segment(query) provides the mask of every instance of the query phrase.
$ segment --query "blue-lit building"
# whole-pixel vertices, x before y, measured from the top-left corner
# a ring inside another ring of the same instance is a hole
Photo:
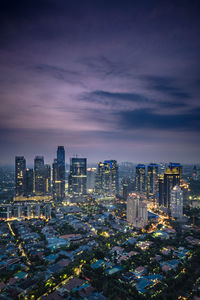
[[[164,174],[160,175],[159,178],[158,183],[159,181],[159,206],[164,207],[168,209],[170,209],[171,197],[171,191],[177,184],[178,186],[180,185],[180,181],[182,177],[182,166],[178,163],[173,163],[171,162],[168,167],[165,171]]]
[[[145,175],[146,171],[145,166],[144,164],[138,164],[136,167],[136,171],[135,184],[135,188],[137,192],[144,193],[146,190],[146,173]]]
[[[54,200],[63,200],[65,196],[65,151],[64,146],[58,146],[57,151],[57,157],[58,158],[54,159],[53,166],[53,196]]]
[[[157,202],[158,188],[158,165],[152,163],[148,165],[147,174],[147,193],[149,201],[153,202]]]
[[[69,185],[69,194],[73,195],[74,196],[85,196],[87,193],[87,159],[85,158],[80,158],[74,157],[76,158],[71,158],[70,162],[70,166]]]
[[[118,194],[119,190],[119,186],[118,169],[118,165],[116,160],[107,160],[102,163],[101,161],[98,165],[98,167],[96,179],[96,187],[95,189],[97,194],[104,197],[114,197]]]

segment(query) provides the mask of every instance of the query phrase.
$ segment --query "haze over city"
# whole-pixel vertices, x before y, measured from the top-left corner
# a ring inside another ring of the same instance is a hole
[[[35,155],[44,155],[47,162],[52,162],[57,145],[65,145],[67,159],[75,154],[88,158],[89,163],[107,159],[115,159],[119,161],[147,162],[156,161],[178,161],[182,163],[199,162],[200,145],[199,140],[200,121],[199,84],[199,56],[200,50],[199,25],[199,1],[65,1],[47,0],[31,1],[1,1],[0,8],[1,31],[0,54],[0,99],[1,103],[0,122],[1,164],[13,164],[15,155],[25,155],[30,163]]]

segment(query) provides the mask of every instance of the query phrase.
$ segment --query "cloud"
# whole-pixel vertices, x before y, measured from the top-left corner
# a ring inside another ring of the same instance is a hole
[[[36,65],[29,68],[31,69],[39,74],[40,74],[46,75],[54,78],[58,80],[64,81],[73,84],[78,84],[83,85],[81,81],[81,76],[80,72],[69,70],[68,70],[64,68],[52,65],[44,64],[40,64]]]
[[[139,109],[131,111],[126,111],[118,113],[119,119],[119,126],[127,130],[139,129],[143,129],[147,130],[151,129],[158,130],[167,130],[180,131],[178,130],[189,132],[187,131],[192,131],[196,132],[200,131],[200,109],[192,110],[185,114],[167,115],[157,114],[154,110],[144,109]]]
[[[142,106],[146,106],[153,107],[151,106],[162,108],[174,109],[175,108],[183,108],[187,106],[185,103],[181,102],[163,101],[159,101],[156,99],[146,97],[146,96],[131,92],[130,93],[120,92],[112,92],[100,90],[97,90],[92,92],[81,95],[81,99],[90,102],[97,103],[105,105],[110,105],[114,106],[120,103],[121,103],[121,108],[123,111],[123,106],[124,102],[127,102],[131,104],[138,104]],[[130,105],[129,110],[131,107]]]
[[[187,99],[191,98],[191,94],[189,92],[185,91],[185,88],[180,87],[176,85],[176,79],[171,77],[153,76],[144,76],[140,77],[142,78],[147,82],[147,86],[148,88],[156,91],[173,97],[173,98],[182,99]]]

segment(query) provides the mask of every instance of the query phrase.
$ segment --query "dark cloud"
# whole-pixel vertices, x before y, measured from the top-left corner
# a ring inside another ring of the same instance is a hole
[[[162,93],[162,94],[166,94],[173,97],[173,98],[182,99],[187,99],[191,98],[191,94],[189,92],[185,91],[185,87],[180,87],[176,84],[177,80],[174,78],[168,77],[148,76],[144,76],[141,78],[144,78],[147,83],[148,88],[149,88]]]
[[[163,115],[155,113],[155,110],[143,109],[137,109],[139,110],[129,111],[119,113],[119,119],[120,117],[119,125],[123,128],[127,130],[138,129],[143,129],[147,130],[152,129],[156,130],[185,131],[188,135],[188,131],[193,131],[200,132],[200,109],[193,110],[185,114]]]
[[[55,78],[55,79],[67,82],[74,84],[81,84],[82,86],[82,82],[80,80],[81,76],[80,72],[64,69],[64,68],[52,65],[40,64],[38,65],[37,65],[30,67],[30,69],[38,73],[42,74]]]
[[[70,144],[69,148],[82,150],[85,154],[99,160],[99,154],[115,156],[121,160],[133,158],[133,148],[138,150],[133,159],[141,161],[143,157],[166,159],[175,153],[182,151],[182,158],[186,161],[199,158],[199,143],[197,139],[200,130],[199,121],[199,87],[200,20],[199,16],[200,2],[196,0],[147,0],[142,1],[100,0],[69,1],[65,0],[2,0],[0,4],[0,65],[1,69],[0,80],[0,94],[1,108],[0,117],[2,132],[1,140],[4,148],[4,160],[16,153],[50,152],[57,143]],[[171,150],[170,155],[167,154],[167,144]]]
[[[106,105],[115,105],[117,101],[121,101],[123,105],[123,101],[127,101],[131,103],[134,103],[142,105],[147,105],[152,106],[152,105],[156,106],[160,108],[183,108],[187,106],[185,103],[181,102],[163,101],[159,101],[155,99],[151,98],[135,93],[130,93],[114,92],[102,91],[98,90],[100,91],[94,91],[90,93],[86,93],[80,97],[82,98],[80,99],[86,100],[84,101],[94,102]]]

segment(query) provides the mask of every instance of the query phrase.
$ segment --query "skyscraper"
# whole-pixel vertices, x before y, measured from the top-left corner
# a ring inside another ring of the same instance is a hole
[[[83,196],[87,194],[87,159],[85,158],[79,158],[75,157],[77,158],[71,158],[70,162],[70,166],[69,185],[69,193],[75,196]]]
[[[134,190],[133,186],[133,182],[130,177],[123,177],[121,184],[122,182],[122,195],[125,200],[127,200],[129,193]]]
[[[64,199],[65,195],[65,153],[64,146],[58,146],[57,151],[57,163],[58,181],[60,181],[60,198],[63,199]]]
[[[142,193],[144,193],[146,189],[146,188],[145,184],[146,186],[145,166],[144,164],[138,164],[136,167],[136,176],[135,180],[136,186],[136,191]]]
[[[87,191],[89,192],[93,192],[95,187],[95,181],[97,169],[95,168],[87,168]]]
[[[176,163],[170,163],[168,168],[165,170],[164,177],[164,207],[165,207],[169,209],[170,207],[170,201],[171,191],[174,186],[179,185],[180,185],[180,180],[182,176],[182,167],[180,164]]]
[[[104,176],[104,163],[100,162],[98,165],[95,181],[95,193],[98,195],[102,196],[103,194],[103,186],[104,178],[103,180]]]
[[[57,159],[54,159],[53,166],[52,164],[53,172],[53,199],[56,201],[61,199],[61,182],[58,178],[58,168]]]
[[[107,160],[103,162],[105,163],[100,162],[98,165],[98,168],[96,180],[96,191],[99,195],[107,197],[115,197],[119,192],[119,188],[118,169],[118,165],[116,160]]]
[[[44,171],[44,157],[42,156],[36,156],[34,160],[34,184],[35,194],[38,195],[44,195],[45,191]]]
[[[148,221],[147,204],[147,200],[145,195],[140,193],[131,193],[133,194],[129,194],[127,202],[127,221],[137,228],[141,228],[147,225]]]
[[[55,158],[52,166],[53,168],[53,198],[56,202],[57,200],[61,201],[64,199],[65,195],[65,153],[64,146],[58,146],[57,151],[57,156],[56,160]]]
[[[25,193],[26,195],[30,195],[33,194],[33,189],[34,177],[34,173],[32,168],[28,168],[30,169],[26,169],[25,178]]]
[[[49,164],[45,164],[44,167],[44,187],[45,191],[44,189],[45,194],[50,194],[51,192],[51,166]]]
[[[150,201],[155,204],[156,200],[157,200],[158,192],[158,165],[156,164],[152,164],[152,163],[148,165],[147,176],[147,193],[149,201]]]
[[[24,157],[25,156],[16,156],[15,159],[15,190],[16,196],[19,196],[24,194],[25,192],[25,184],[26,166],[26,161]]]
[[[182,219],[183,213],[183,193],[180,187],[175,185],[171,191],[171,195],[170,208],[171,217],[178,219]]]

